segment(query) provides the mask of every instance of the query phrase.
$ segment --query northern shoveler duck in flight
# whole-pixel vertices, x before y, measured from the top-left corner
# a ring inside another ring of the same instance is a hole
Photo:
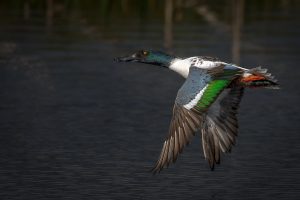
[[[207,160],[211,169],[213,169],[215,164],[220,164],[220,152],[229,152],[234,144],[238,133],[237,111],[243,94],[244,88],[254,88],[258,87],[271,88],[279,88],[277,81],[266,70],[259,67],[250,69],[243,68],[233,64],[223,62],[215,58],[198,56],[185,58],[175,57],[162,52],[141,50],[129,56],[114,59],[119,62],[138,62],[161,66],[168,68],[178,73],[186,79],[184,83],[178,91],[173,110],[173,114],[170,125],[168,134],[165,140],[158,160],[153,169],[154,173],[159,172],[165,167],[167,167],[171,162],[175,162],[179,154],[190,141],[197,131],[202,132],[202,144],[205,159]]]

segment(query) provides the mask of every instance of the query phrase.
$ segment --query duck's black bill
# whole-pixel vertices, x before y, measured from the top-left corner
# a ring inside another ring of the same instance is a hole
[[[132,56],[130,56],[118,57],[114,59],[116,62],[133,62],[137,61],[137,60],[133,54]]]

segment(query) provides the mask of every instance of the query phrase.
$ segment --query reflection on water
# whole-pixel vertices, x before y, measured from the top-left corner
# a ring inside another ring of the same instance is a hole
[[[3,199],[95,199],[185,199],[189,197],[195,199],[299,199],[300,169],[299,101],[300,93],[296,88],[299,84],[299,35],[300,3],[292,0],[214,1],[151,0],[147,1],[131,0],[112,1],[108,0],[96,1],[90,0],[64,1],[48,0],[42,1],[24,0],[8,1],[0,1],[0,154],[0,194]],[[187,147],[174,165],[155,177],[149,171],[156,160],[169,124],[173,102],[178,89],[183,82],[181,77],[166,70],[138,64],[122,65],[113,62],[113,58],[142,48],[167,50],[180,56],[205,55],[215,56],[225,61],[239,63],[244,67],[265,66],[275,75],[282,85],[282,90],[247,90],[242,102],[240,112],[240,133],[237,144],[230,155],[223,155],[221,163],[212,173],[203,157],[199,136]]]

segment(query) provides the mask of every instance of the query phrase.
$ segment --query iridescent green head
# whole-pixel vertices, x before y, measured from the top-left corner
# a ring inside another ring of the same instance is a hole
[[[159,51],[145,50],[141,50],[129,56],[119,57],[115,59],[115,61],[120,62],[137,62],[150,64],[157,65],[161,66],[168,67],[172,61],[175,57]]]

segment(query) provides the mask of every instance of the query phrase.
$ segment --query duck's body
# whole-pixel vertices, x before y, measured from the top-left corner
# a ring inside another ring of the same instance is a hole
[[[166,67],[176,72],[187,79],[179,90],[174,104],[173,113],[168,135],[165,141],[158,161],[153,169],[155,173],[177,159],[178,155],[190,141],[193,135],[199,130],[202,132],[202,144],[205,158],[207,159],[212,170],[215,164],[220,162],[220,152],[229,152],[235,143],[235,138],[238,132],[237,111],[245,87],[257,87],[278,88],[277,81],[264,69],[259,68],[249,69],[226,63],[210,57],[192,57],[183,59],[165,54],[160,52],[146,51],[139,51],[131,56],[116,59],[119,61],[147,63]]]

